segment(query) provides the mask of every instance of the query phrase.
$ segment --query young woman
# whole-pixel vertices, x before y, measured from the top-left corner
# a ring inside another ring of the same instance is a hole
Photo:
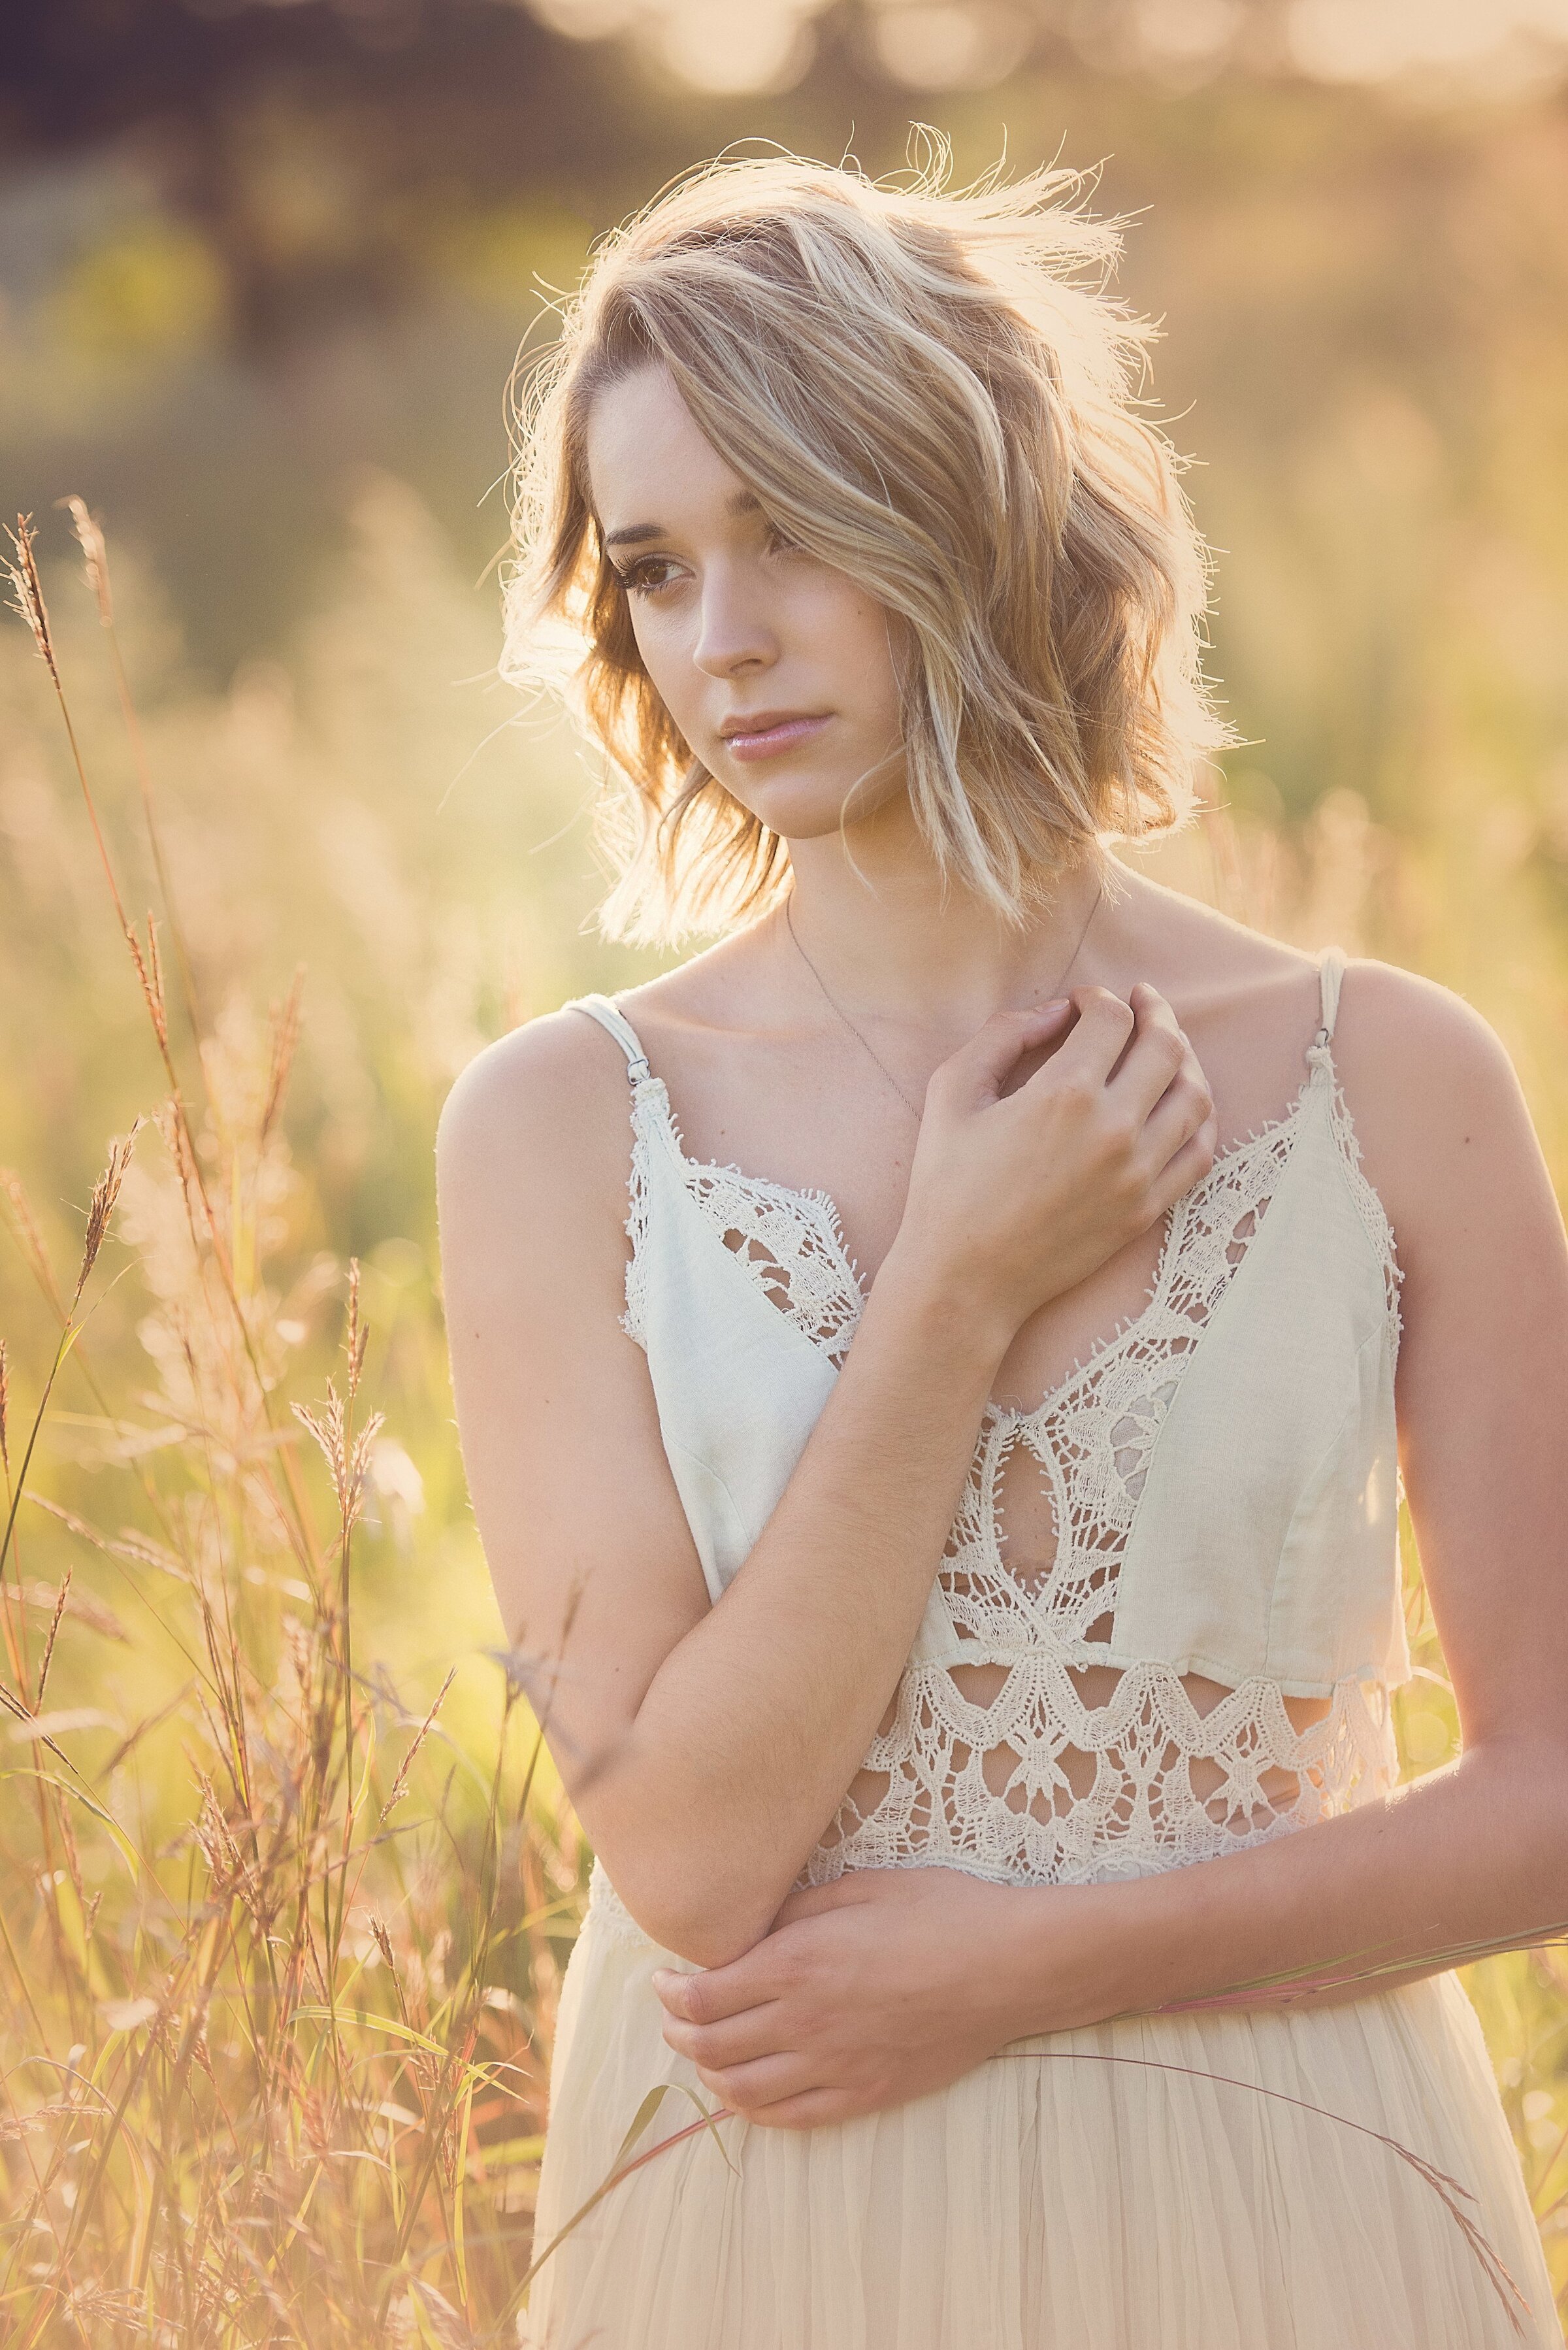
[[[779,160],[724,165],[684,185],[601,252],[528,423],[512,667],[532,675],[546,625],[576,643],[581,713],[627,790],[616,934],[721,942],[616,1003],[590,996],[492,1045],[456,1086],[439,1138],[443,1259],[460,1423],[477,1515],[510,1634],[535,1658],[552,1749],[599,1859],[562,2005],[539,2245],[605,2180],[651,2088],[673,2085],[639,2150],[722,2108],[603,2199],[554,2254],[535,2287],[527,2339],[616,2350],[1472,2350],[1561,2340],[1521,2178],[1453,1952],[1568,1917],[1568,1624],[1561,1433],[1568,1403],[1568,1250],[1507,1058],[1462,1003],[1396,970],[1287,950],[1128,871],[1110,848],[1177,820],[1209,722],[1195,653],[1204,568],[1166,447],[1129,404],[1137,333],[1095,287],[1109,243],[1047,178],[960,197]],[[1396,1527],[1402,1471],[1464,1724],[1462,1760],[1398,1788],[1388,1692],[1406,1672]]]

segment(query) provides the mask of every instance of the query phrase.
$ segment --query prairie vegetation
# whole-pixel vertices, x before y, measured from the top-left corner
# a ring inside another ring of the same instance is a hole
[[[462,1490],[435,1275],[431,1137],[445,1086],[488,1037],[588,986],[619,986],[648,967],[584,931],[598,886],[583,820],[595,779],[548,725],[513,727],[493,687],[494,602],[460,532],[388,472],[357,472],[338,553],[289,551],[258,655],[232,667],[212,650],[245,628],[262,537],[215,537],[196,564],[185,511],[180,592],[117,548],[111,629],[56,496],[76,484],[57,441],[60,354],[36,339],[12,388],[58,665],[93,802],[88,813],[47,668],[20,620],[0,628],[0,1336],[6,1341],[5,1545],[0,1595],[0,2337],[23,2346],[506,2341],[528,2264],[549,2043],[587,1864],[504,1645]],[[1560,1185],[1568,1183],[1568,800],[1563,675],[1568,154],[1552,103],[1440,120],[1299,94],[1158,99],[1016,81],[1006,107],[1015,152],[1051,153],[1071,107],[1075,153],[1128,156],[1110,201],[1155,203],[1135,242],[1135,290],[1173,320],[1159,388],[1210,463],[1190,481],[1220,558],[1216,665],[1242,738],[1208,810],[1154,869],[1280,934],[1409,963],[1469,995],[1514,1052]],[[1469,1970],[1560,2291],[1568,2307],[1568,1966],[1547,1949]],[[170,359],[165,424],[156,354],[76,356],[72,414],[90,439],[133,413],[177,481],[182,414],[250,418],[252,391],[187,338]],[[498,274],[424,320],[445,374],[498,381],[533,233],[522,220]],[[1452,1752],[1456,1725],[1411,1547],[1407,1552],[1418,1673],[1398,1701],[1407,1768],[1428,1770]],[[319,359],[348,407],[398,355],[391,337]],[[275,479],[227,450],[203,459],[254,519]],[[977,161],[997,151],[993,99],[949,109]]]
[[[587,1856],[502,1638],[464,1507],[446,1388],[430,1224],[428,1144],[443,1080],[476,1041],[473,938],[363,802],[354,817],[318,800],[314,841],[299,824],[330,743],[369,757],[365,732],[391,692],[419,693],[385,603],[389,534],[420,522],[385,486],[362,520],[372,555],[322,628],[329,683],[301,718],[283,671],[243,678],[222,705],[176,698],[148,730],[113,708],[119,647],[106,591],[60,575],[43,666],[18,629],[4,639],[7,696],[38,762],[14,766],[1,813],[15,850],[8,941],[35,1021],[62,1046],[56,1115],[73,1131],[94,1098],[127,1107],[84,1212],[9,1167],[3,1728],[12,1796],[0,1828],[5,2330],[19,2345],[149,2339],[177,2345],[503,2339],[526,2275],[556,1995],[586,1890]],[[1303,941],[1332,936],[1438,966],[1454,927],[1441,855],[1404,841],[1342,792],[1301,828],[1216,808],[1156,858],[1170,879]],[[1564,1960],[1553,1949],[1490,1960],[1470,1971],[1557,2273],[1568,2279]],[[222,933],[298,913],[301,894],[335,890],[343,963],[263,1009],[223,983]],[[1515,903],[1486,963],[1523,992],[1495,1005],[1523,1051],[1563,1014],[1552,932]],[[1413,1771],[1452,1751],[1454,1715],[1411,1550],[1408,1602],[1419,1675],[1400,1698],[1402,1746]],[[563,859],[530,910],[543,935],[488,1016],[510,1020],[577,985],[570,947],[550,964],[551,888],[586,880]],[[342,1162],[390,1149],[380,1229],[342,1232]],[[42,1061],[20,1054],[9,1075],[16,1126],[41,1113]],[[168,881],[161,911],[129,920],[123,871]],[[358,1066],[340,992],[373,951],[357,1009],[371,1032]],[[83,767],[47,741],[57,669]],[[1568,1109],[1541,1061],[1531,1071],[1549,1132]],[[200,950],[180,918],[200,876]],[[99,811],[97,763],[119,780],[118,806]],[[414,635],[442,602],[432,565]],[[40,609],[44,583],[23,566],[23,598]],[[55,1129],[32,1133],[48,1182]],[[558,761],[563,804],[581,789]]]

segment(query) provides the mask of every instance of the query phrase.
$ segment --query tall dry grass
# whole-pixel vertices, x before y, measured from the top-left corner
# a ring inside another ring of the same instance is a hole
[[[11,1783],[0,1942],[6,1980],[0,2149],[5,2183],[0,2332],[14,2345],[154,2340],[162,2345],[471,2343],[505,2329],[527,2269],[555,1982],[581,1897],[584,1858],[568,1824],[553,1830],[532,1800],[541,1749],[507,1657],[494,1659],[493,1721],[477,1753],[444,1731],[441,1691],[421,1713],[355,1644],[352,1562],[383,1427],[367,1395],[359,1267],[314,1264],[290,1290],[271,1278],[293,1176],[283,1112],[301,1012],[296,993],[267,1023],[204,1028],[186,983],[187,1076],[165,993],[158,922],[128,919],[62,678],[28,525],[16,535],[16,596],[53,683],[109,901],[165,1074],[166,1095],[146,1126],[111,1145],[73,1276],[53,1263],[20,1175],[5,1176],[11,1222],[52,1334],[36,1394],[5,1381],[5,1523],[0,1596]],[[62,1624],[133,1652],[149,1620],[183,1659],[181,1685],[123,1728],[96,1706],[51,1704],[51,1666]],[[38,1445],[68,1368],[86,1388],[113,1500],[90,1519],[36,1484]],[[93,1330],[104,1287],[130,1277],[144,1290],[139,1334],[153,1378],[131,1398],[99,1379]],[[342,1294],[341,1368],[319,1396],[292,1394],[290,1327],[325,1286]],[[39,1524],[113,1570],[116,1605],[26,1571]],[[75,517],[119,674],[103,544],[84,508]],[[180,1760],[149,1786],[137,1765],[160,1742]],[[106,1270],[111,1223],[131,1261]]]
[[[556,1988],[584,1900],[587,1858],[500,1641],[453,1673],[449,1652],[417,1700],[386,1663],[389,1565],[416,1614],[414,1510],[429,1430],[383,1425],[378,1402],[432,1418],[444,1409],[371,1330],[365,1299],[396,1292],[373,1263],[410,1243],[370,1241],[371,1270],[322,1247],[314,1179],[289,1145],[288,1089],[307,1012],[296,987],[264,1019],[233,994],[213,1013],[171,896],[149,756],[127,685],[101,535],[79,503],[72,510],[110,689],[79,731],[29,531],[19,533],[16,592],[67,740],[80,837],[163,1083],[144,1123],[111,1146],[68,1269],[21,1176],[5,1176],[9,1228],[31,1282],[30,1322],[0,1370],[6,1526],[0,1584],[5,1752],[14,1801],[0,1818],[1,2335],[17,2344],[467,2344],[508,2338],[526,2279]],[[1447,835],[1413,848],[1342,792],[1296,837],[1266,818],[1214,816],[1157,860],[1163,877],[1304,943],[1334,937],[1441,972]],[[1556,1949],[1492,1959],[1471,1972],[1558,2281],[1568,2289],[1568,2103],[1563,2089],[1568,1973]],[[118,713],[161,920],[134,920],[87,754]],[[1442,1761],[1456,1737],[1451,1701],[1412,1549],[1408,1599],[1419,1678],[1399,1701],[1410,1768]],[[1526,1063],[1559,1012],[1557,962],[1513,1042]],[[1511,951],[1540,977],[1552,942],[1515,926]],[[319,1361],[302,1335],[336,1322],[337,1363]]]

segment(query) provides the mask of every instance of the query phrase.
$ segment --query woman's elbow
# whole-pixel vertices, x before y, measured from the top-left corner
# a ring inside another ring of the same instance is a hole
[[[618,1898],[635,1923],[663,1952],[704,1970],[723,1966],[742,1956],[766,1935],[789,1887],[716,1884],[711,1874],[700,1881],[677,1866],[634,1864],[618,1870],[612,1861],[607,1868]]]

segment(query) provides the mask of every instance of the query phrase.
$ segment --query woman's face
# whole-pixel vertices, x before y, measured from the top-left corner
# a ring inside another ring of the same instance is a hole
[[[637,642],[649,675],[687,745],[732,795],[783,837],[805,840],[836,830],[853,787],[866,780],[851,812],[862,817],[904,790],[898,700],[889,614],[844,573],[783,542],[745,485],[702,436],[663,367],[652,364],[601,390],[588,415],[587,456],[592,494],[606,551],[625,582]]]

